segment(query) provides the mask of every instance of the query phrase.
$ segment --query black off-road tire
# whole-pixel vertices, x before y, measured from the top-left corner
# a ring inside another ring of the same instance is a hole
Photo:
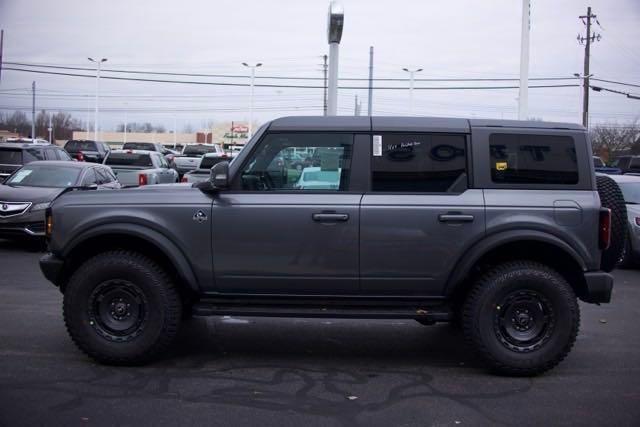
[[[64,291],[63,312],[66,327],[75,344],[90,357],[101,363],[116,365],[138,365],[146,363],[159,356],[168,348],[178,333],[182,312],[180,296],[169,276],[156,262],[137,252],[115,250],[99,254],[84,262],[72,275]]]
[[[618,267],[624,269],[631,269],[635,267],[637,262],[630,244],[630,238],[627,236],[625,240],[625,244],[621,255],[618,262]]]
[[[472,288],[466,299],[463,309],[463,329],[466,340],[471,344],[493,372],[505,375],[518,376],[531,376],[540,374],[554,367],[565,358],[573,346],[578,332],[580,320],[579,306],[572,288],[559,273],[540,263],[529,261],[513,261],[502,264],[485,273]],[[529,330],[522,332],[523,327],[518,316],[529,316],[530,308],[532,323]],[[534,332],[540,330],[531,340],[518,341]],[[536,311],[536,304],[545,310]],[[527,309],[527,315],[523,313],[523,307]]]
[[[611,243],[608,249],[603,251],[601,259],[601,268],[603,271],[610,272],[616,267],[625,247],[627,236],[627,213],[623,195],[619,187],[615,181],[606,175],[596,175],[598,191],[602,206],[611,209]]]

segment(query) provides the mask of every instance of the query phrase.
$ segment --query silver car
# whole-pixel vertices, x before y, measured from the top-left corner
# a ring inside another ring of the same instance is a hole
[[[626,204],[628,220],[628,236],[623,254],[620,261],[620,266],[629,268],[635,265],[640,255],[640,176],[626,175],[609,175],[619,186],[623,194]]]
[[[178,181],[178,174],[175,170],[171,168],[164,156],[159,152],[143,150],[112,150],[104,160],[104,164],[110,166],[120,182],[123,186],[137,186],[159,184],[174,183]]]
[[[206,181],[209,179],[211,169],[214,165],[223,161],[229,161],[233,158],[225,154],[221,155],[218,153],[206,153],[200,160],[197,168],[184,174],[181,181],[182,182],[194,183]]]

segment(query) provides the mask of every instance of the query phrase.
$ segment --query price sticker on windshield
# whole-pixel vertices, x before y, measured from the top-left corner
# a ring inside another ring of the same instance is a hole
[[[382,135],[374,135],[373,138],[373,156],[382,156]]]

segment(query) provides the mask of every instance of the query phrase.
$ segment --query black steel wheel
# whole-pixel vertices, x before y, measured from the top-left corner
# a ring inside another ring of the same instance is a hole
[[[465,337],[491,369],[497,373],[518,376],[537,375],[552,368],[565,358],[573,346],[578,332],[580,319],[579,308],[573,289],[558,272],[542,264],[531,261],[509,261],[485,272],[469,292],[464,303],[462,320]]]
[[[103,337],[112,341],[125,341],[133,339],[143,331],[148,309],[146,299],[141,289],[133,283],[125,280],[108,280],[95,288],[89,298],[89,313],[90,325]]]

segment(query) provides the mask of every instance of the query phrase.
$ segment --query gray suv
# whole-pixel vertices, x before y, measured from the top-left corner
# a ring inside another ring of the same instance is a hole
[[[208,181],[191,185],[154,186],[110,192],[72,192],[57,198],[48,212],[49,253],[39,261],[44,275],[64,293],[64,321],[73,340],[90,357],[107,364],[140,364],[159,356],[174,340],[184,316],[227,315],[299,317],[410,318],[425,324],[448,321],[461,327],[470,343],[493,371],[514,375],[534,375],[548,370],[564,359],[573,345],[579,328],[579,300],[591,303],[608,303],[614,282],[610,272],[619,256],[620,242],[611,245],[612,210],[602,206],[616,195],[599,195],[588,136],[583,126],[561,123],[425,118],[373,117],[286,117],[264,124],[232,163],[220,162],[213,167]],[[286,160],[309,157],[309,164],[300,168]]]

